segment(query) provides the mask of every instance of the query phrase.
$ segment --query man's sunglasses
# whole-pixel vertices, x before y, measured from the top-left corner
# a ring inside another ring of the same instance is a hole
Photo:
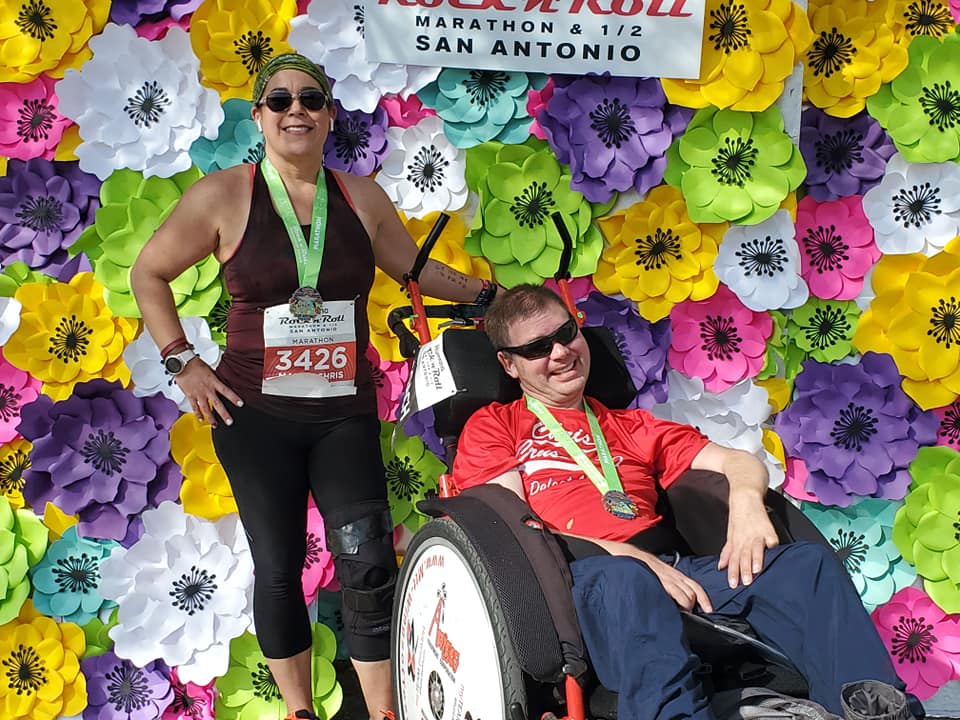
[[[328,95],[322,90],[315,88],[307,88],[299,92],[298,97],[301,105],[305,110],[316,111],[325,108],[329,102]],[[294,97],[288,90],[276,90],[267,95],[258,105],[265,105],[273,112],[283,112],[289,109],[293,102]]]
[[[563,345],[568,345],[576,338],[579,328],[575,318],[571,317],[551,334],[514,347],[502,347],[498,349],[502,352],[514,354],[530,360],[540,359],[548,356],[552,352],[554,344],[558,342]]]

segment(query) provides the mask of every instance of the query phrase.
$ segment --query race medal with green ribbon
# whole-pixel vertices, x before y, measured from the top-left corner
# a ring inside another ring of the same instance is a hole
[[[617,518],[627,520],[635,519],[639,514],[639,507],[623,490],[617,469],[596,416],[584,399],[583,406],[603,472],[601,473],[542,402],[526,394],[525,398],[528,409],[540,420],[556,442],[567,452],[601,493],[603,508]]]

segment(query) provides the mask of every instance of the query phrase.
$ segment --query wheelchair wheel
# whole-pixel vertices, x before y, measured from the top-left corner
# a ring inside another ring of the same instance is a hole
[[[398,720],[512,720],[526,718],[527,702],[523,675],[512,646],[502,610],[493,585],[472,544],[461,528],[449,518],[433,519],[419,530],[406,552],[399,575],[394,605],[391,643],[393,684]]]

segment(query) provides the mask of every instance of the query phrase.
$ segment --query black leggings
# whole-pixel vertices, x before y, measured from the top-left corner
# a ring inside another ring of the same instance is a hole
[[[255,568],[254,597],[254,618],[260,647],[267,658],[288,658],[311,647],[311,629],[302,589],[301,577],[306,551],[306,519],[307,491],[311,491],[328,529],[339,527],[371,513],[371,509],[387,509],[387,493],[379,440],[380,424],[375,415],[365,415],[315,423],[292,422],[248,407],[232,408],[233,426],[220,423],[213,431],[214,448],[228,476],[250,546]],[[348,636],[351,654],[359,659],[388,659],[390,638],[384,637],[377,648],[357,648]]]

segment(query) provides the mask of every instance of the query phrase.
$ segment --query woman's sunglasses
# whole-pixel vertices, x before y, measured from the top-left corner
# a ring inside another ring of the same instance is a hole
[[[503,347],[498,349],[502,352],[515,354],[530,360],[540,359],[546,357],[552,352],[554,344],[558,342],[563,345],[568,345],[576,338],[579,328],[575,318],[571,317],[551,334],[514,347]]]
[[[329,102],[328,95],[322,90],[315,88],[306,88],[297,95],[303,108],[310,111],[316,111],[325,108]],[[267,95],[258,105],[265,105],[273,112],[283,112],[289,109],[293,102],[294,97],[288,90],[276,90]]]

